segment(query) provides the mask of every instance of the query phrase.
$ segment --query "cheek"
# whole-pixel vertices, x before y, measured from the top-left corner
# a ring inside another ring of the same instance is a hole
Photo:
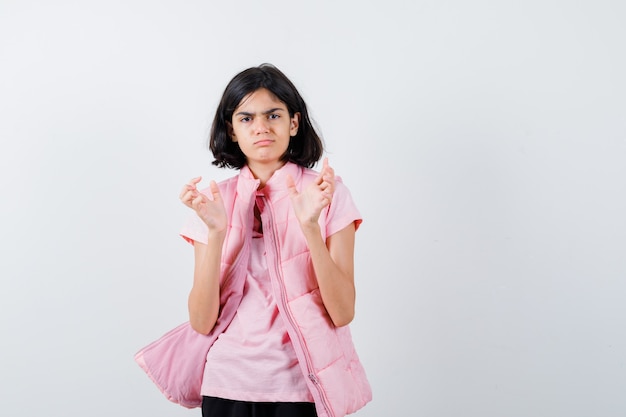
[[[237,137],[240,139],[244,138],[246,134],[246,131],[244,127],[239,125],[238,126],[234,126],[231,130],[231,136]]]

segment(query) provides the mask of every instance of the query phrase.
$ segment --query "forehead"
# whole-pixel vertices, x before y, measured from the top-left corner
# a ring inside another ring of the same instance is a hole
[[[245,96],[241,101],[235,110],[236,111],[246,109],[262,109],[267,107],[288,109],[287,108],[286,104],[270,91],[264,88],[260,88]]]

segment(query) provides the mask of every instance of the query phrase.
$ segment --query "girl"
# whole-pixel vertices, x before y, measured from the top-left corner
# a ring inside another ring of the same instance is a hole
[[[275,67],[266,64],[239,72],[228,84],[217,109],[210,136],[210,148],[215,158],[213,165],[238,169],[239,174],[217,185],[213,180],[206,190],[198,190],[201,177],[193,178],[181,191],[180,200],[194,212],[180,234],[194,246],[194,278],[188,301],[189,325],[199,334],[206,335],[207,346],[200,389],[202,416],[303,416],[342,417],[359,409],[371,399],[371,390],[352,343],[348,325],[354,317],[355,295],[353,268],[355,232],[362,221],[348,191],[325,159],[319,173],[311,170],[323,153],[322,141],[312,126],[304,101],[290,80]]]

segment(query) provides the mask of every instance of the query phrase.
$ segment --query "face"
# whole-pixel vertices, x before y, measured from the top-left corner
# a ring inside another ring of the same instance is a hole
[[[298,130],[299,120],[299,113],[295,113],[293,117],[290,117],[286,104],[279,100],[267,89],[259,89],[246,96],[234,111],[230,128],[232,141],[237,142],[247,159],[248,166],[254,171],[258,167],[275,170],[284,164],[279,159],[287,151],[291,135],[295,136]]]

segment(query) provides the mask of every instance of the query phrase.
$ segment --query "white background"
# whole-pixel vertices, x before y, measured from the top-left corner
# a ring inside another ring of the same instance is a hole
[[[374,390],[374,400],[356,416],[500,417],[617,416],[626,415],[626,8],[622,1],[272,1],[111,0],[107,2],[0,0],[0,181],[1,203],[0,314],[0,414],[8,416],[200,416],[200,410],[187,410],[166,400],[133,361],[134,352],[186,319],[186,297],[191,284],[192,250],[177,234],[188,212],[177,199],[180,187],[196,174],[219,180],[235,173],[213,167],[205,141],[217,102],[228,80],[242,69],[268,61],[278,66],[298,85],[327,143],[329,160],[351,190],[365,220],[357,236],[357,316],[352,325],[354,339]]]

